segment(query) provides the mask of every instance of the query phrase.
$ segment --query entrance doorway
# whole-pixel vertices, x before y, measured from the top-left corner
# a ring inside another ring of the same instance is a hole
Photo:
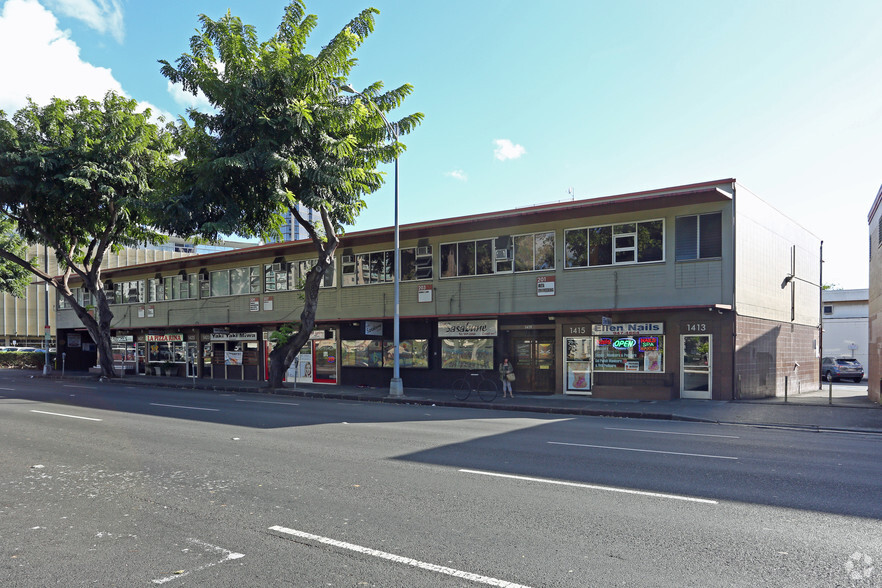
[[[712,399],[712,335],[681,335],[681,362],[680,379],[681,385],[680,398],[707,399]]]
[[[334,339],[313,340],[313,345],[314,352],[313,356],[314,366],[313,381],[319,383],[337,383],[336,340]]]
[[[554,330],[542,331],[511,332],[510,339],[510,358],[514,365],[516,380],[514,386],[518,391],[550,394],[554,392],[555,382]]]

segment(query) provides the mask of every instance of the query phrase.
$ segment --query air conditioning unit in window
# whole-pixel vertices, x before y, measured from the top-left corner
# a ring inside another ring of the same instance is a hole
[[[343,255],[341,258],[342,263],[354,263],[354,256],[352,255]]]
[[[509,249],[495,249],[495,259],[498,261],[504,261],[509,259]]]
[[[431,255],[431,247],[429,246],[424,246],[422,247],[417,247],[416,250],[416,255],[419,256],[427,256]]]
[[[272,271],[277,272],[281,272],[282,270],[282,264],[280,263],[273,263],[271,266]]]

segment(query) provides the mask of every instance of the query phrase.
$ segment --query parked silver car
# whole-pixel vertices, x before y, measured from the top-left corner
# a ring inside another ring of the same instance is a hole
[[[850,379],[857,383],[863,379],[864,371],[862,366],[859,361],[853,358],[845,358],[823,357],[821,364],[821,377],[827,381],[837,381],[841,379]]]

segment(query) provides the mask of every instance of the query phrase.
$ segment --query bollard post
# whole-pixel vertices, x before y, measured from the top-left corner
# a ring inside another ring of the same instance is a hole
[[[833,398],[832,394],[833,390],[833,383],[832,378],[830,378],[829,385],[829,404],[832,405],[833,403]]]
[[[785,376],[784,381],[784,402],[787,403],[788,401],[788,376]]]

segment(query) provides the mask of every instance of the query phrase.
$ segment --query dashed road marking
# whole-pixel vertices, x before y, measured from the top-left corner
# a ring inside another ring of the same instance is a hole
[[[644,491],[608,486],[604,486],[555,480],[523,476],[475,470],[461,469],[458,472],[474,474],[517,480],[535,482],[579,488],[602,491],[614,492],[649,497],[670,499],[707,504],[717,505],[719,501],[681,495]]]
[[[585,444],[561,442],[548,441],[547,444],[567,446],[592,448],[625,451],[649,453],[695,457],[733,460],[737,460],[740,458],[729,456],[725,456],[676,452],[657,450],[631,448]]]
[[[211,411],[218,412],[220,409],[198,407],[177,405],[166,404],[156,403],[150,403],[151,406],[155,406],[176,408],[194,410]]]
[[[673,435],[692,436],[707,437],[733,439],[740,439],[740,437],[728,435],[708,434],[699,433],[677,432],[669,431],[649,430],[625,428],[609,427],[605,427],[605,430],[610,430],[647,433],[666,434]]]
[[[95,421],[101,421],[104,419],[80,416],[67,414],[59,413],[37,410],[31,410],[30,412],[41,414],[57,416],[65,417],[84,420]]]
[[[256,403],[269,404],[281,405],[292,406],[299,406],[299,404],[295,403],[282,402],[278,401],[269,401],[255,400],[239,399],[235,399],[236,402]]]
[[[340,548],[423,569],[497,587],[510,588],[530,588],[526,586],[504,580],[480,575],[435,564],[424,562],[410,558],[385,552],[354,544],[340,541],[280,526],[274,526],[269,528],[271,530]]]

